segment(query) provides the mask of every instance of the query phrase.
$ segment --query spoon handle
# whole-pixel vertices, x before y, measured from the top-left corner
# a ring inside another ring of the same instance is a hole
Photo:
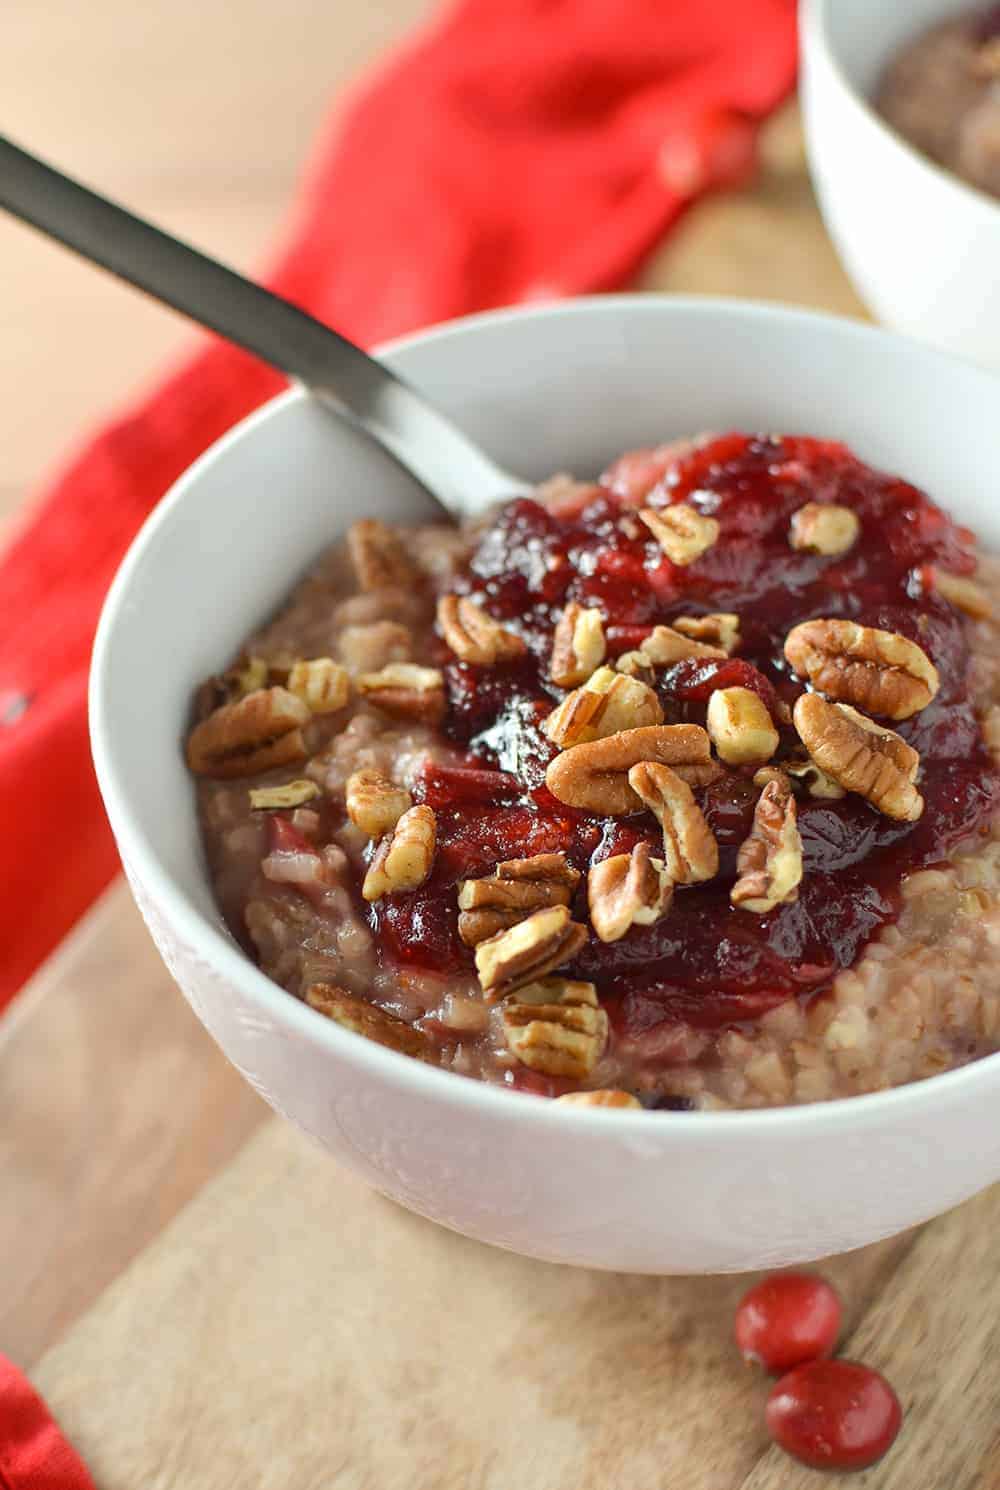
[[[141,290],[270,363],[358,422],[405,466],[453,516],[460,517],[524,489],[524,483],[501,469],[415,390],[350,341],[285,300],[86,187],[0,136],[0,205],[39,230]]]

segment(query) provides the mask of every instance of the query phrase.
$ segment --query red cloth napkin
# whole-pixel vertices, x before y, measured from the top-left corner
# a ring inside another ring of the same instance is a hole
[[[0,1490],[95,1490],[94,1483],[84,1464],[60,1432],[44,1403],[21,1372],[0,1356]]]
[[[739,182],[752,169],[755,126],[790,90],[795,72],[794,0],[462,0],[404,46],[357,92],[340,125],[323,140],[306,178],[290,243],[267,283],[364,344],[488,306],[609,288],[625,281],[689,200],[711,187]],[[118,864],[90,767],[85,718],[86,673],[94,628],[104,592],[132,536],[165,489],[207,445],[282,386],[279,375],[225,344],[208,341],[191,361],[89,442],[31,511],[0,562],[4,618],[0,641],[0,1008],[112,877]],[[94,1490],[90,1477],[23,1376],[0,1356],[0,1490]]]

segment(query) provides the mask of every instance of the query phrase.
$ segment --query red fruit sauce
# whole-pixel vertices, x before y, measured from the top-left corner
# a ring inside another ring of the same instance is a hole
[[[729,903],[738,848],[749,828],[756,796],[751,769],[736,770],[697,796],[720,845],[721,874],[709,884],[678,889],[668,916],[607,946],[592,937],[568,973],[595,981],[618,1034],[637,1037],[667,1019],[710,1029],[753,1019],[789,998],[816,996],[899,911],[902,874],[947,859],[959,841],[984,830],[1000,800],[1000,779],[983,744],[968,688],[969,654],[962,617],[923,584],[930,564],[964,575],[975,567],[973,539],[912,485],[863,465],[841,444],[806,438],[728,434],[685,455],[667,476],[649,459],[652,505],[683,499],[721,524],[718,542],[688,568],[673,565],[634,515],[635,481],[624,495],[605,479],[583,510],[559,517],[527,498],[507,505],[483,533],[457,584],[525,639],[527,657],[496,668],[473,668],[440,649],[449,702],[442,733],[466,753],[468,770],[430,767],[414,795],[435,806],[440,847],[431,881],[413,895],[387,897],[370,912],[385,949],[396,959],[445,972],[474,965],[457,934],[456,880],[491,872],[498,860],[561,849],[579,870],[644,838],[659,846],[659,829],[650,814],[601,821],[557,802],[544,785],[545,768],[555,751],[538,726],[562,694],[547,678],[553,628],[562,607],[571,600],[602,608],[612,655],[637,645],[654,625],[682,615],[728,610],[740,614],[743,641],[734,660],[683,662],[657,675],[666,722],[703,722],[711,689],[738,684],[754,688],[773,710],[803,691],[783,657],[783,640],[793,625],[811,617],[841,617],[903,634],[923,646],[940,672],[941,691],[927,709],[894,728],[921,753],[925,813],[917,823],[896,823],[853,794],[839,801],[799,800],[805,871],[798,899],[761,918]],[[833,558],[794,551],[788,543],[789,518],[806,502],[820,500],[851,506],[861,520],[860,538],[845,555]],[[781,724],[781,756],[799,747],[793,730]],[[575,918],[588,922],[582,883]]]

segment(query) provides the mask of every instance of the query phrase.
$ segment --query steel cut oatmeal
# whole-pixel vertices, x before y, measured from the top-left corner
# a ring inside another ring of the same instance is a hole
[[[1000,633],[992,615],[1000,568],[976,559],[974,539],[909,483],[865,466],[842,445],[808,438],[727,434],[626,454],[593,485],[557,478],[465,531],[439,527],[400,531],[362,520],[297,589],[286,608],[198,698],[186,754],[197,781],[205,843],[219,904],[234,935],[274,980],[322,1014],[375,1040],[455,1072],[586,1105],[683,1109],[806,1102],[889,1087],[962,1064],[1000,1047],[1000,771]]]

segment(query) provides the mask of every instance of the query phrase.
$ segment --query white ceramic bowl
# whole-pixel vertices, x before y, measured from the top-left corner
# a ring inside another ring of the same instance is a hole
[[[938,20],[970,8],[970,0],[803,0],[801,28],[804,112],[809,159],[825,222],[854,286],[876,317],[888,326],[1000,370],[1000,203],[925,158],[879,118],[870,104],[881,70],[901,45]]]
[[[300,393],[278,398],[217,444],[179,482],[133,544],[107,600],[94,652],[91,706],[93,745],[101,787],[135,897],[169,969],[224,1052],[268,1102],[376,1187],[415,1211],[478,1238],[546,1259],[635,1271],[709,1272],[797,1262],[871,1242],[944,1210],[1000,1176],[1000,1126],[983,1118],[1000,1104],[1000,1057],[888,1093],[785,1110],[680,1114],[572,1110],[429,1068],[348,1033],[283,992],[249,962],[227,934],[209,888],[180,740],[192,692],[276,606],[305,566],[360,513],[402,518],[412,494],[402,475]],[[450,412],[501,461],[535,478],[560,468],[591,474],[621,450],[705,427],[778,429],[845,438],[869,461],[905,472],[996,543],[1000,537],[995,485],[1000,456],[997,383],[985,374],[875,329],[780,307],[642,296],[591,300],[475,318],[393,344],[385,358]]]

